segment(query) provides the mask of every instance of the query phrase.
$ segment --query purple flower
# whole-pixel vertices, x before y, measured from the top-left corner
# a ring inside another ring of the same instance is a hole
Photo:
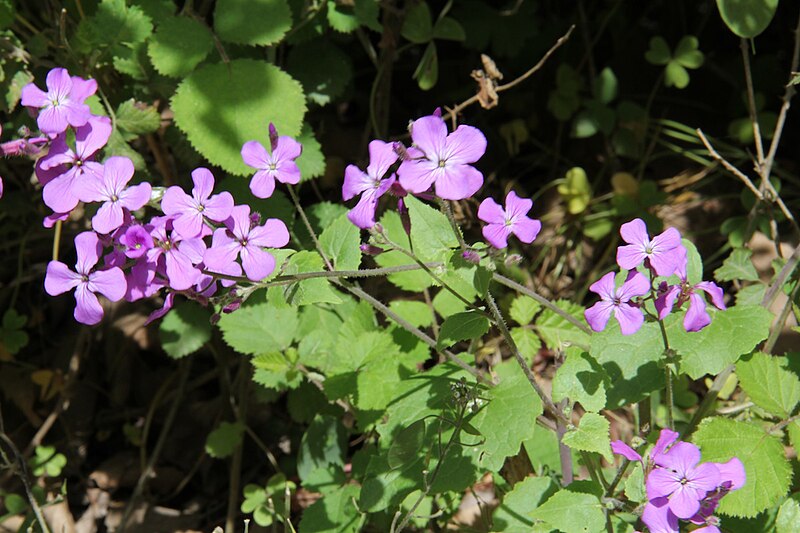
[[[700,511],[700,503],[705,497],[707,493],[716,489],[720,483],[720,473],[716,465],[712,463],[698,464],[701,457],[700,451],[693,443],[679,442],[670,447],[669,451],[654,458],[654,462],[659,468],[655,468],[647,477],[646,486],[648,499],[652,501],[657,498],[669,498],[669,510],[680,519],[689,519]]]
[[[172,221],[167,217],[154,217],[151,222],[152,228],[151,233],[155,246],[147,251],[147,262],[158,264],[157,273],[165,273],[170,287],[176,290],[187,290],[197,283],[202,274],[201,270],[195,267],[202,262],[206,247],[204,241],[200,238],[183,239],[176,231],[172,230]],[[159,262],[161,257],[165,257],[163,265]]]
[[[244,144],[241,150],[241,155],[246,165],[257,169],[250,183],[250,189],[255,196],[261,198],[270,198],[274,191],[276,180],[282,183],[293,184],[299,183],[300,177],[300,171],[294,160],[301,155],[302,145],[295,140],[287,136],[278,137],[277,131],[271,122],[268,129],[271,143],[271,153],[266,150],[262,144],[257,141],[249,141]]]
[[[119,242],[124,246],[124,256],[135,259],[144,256],[149,249],[154,248],[154,242],[152,237],[148,231],[142,226],[137,224],[129,226],[119,238]]]
[[[526,216],[533,204],[530,199],[518,197],[515,192],[511,190],[506,197],[506,210],[491,198],[484,199],[480,204],[477,217],[488,224],[482,230],[484,236],[489,243],[496,248],[502,249],[507,247],[507,239],[512,233],[518,237],[521,242],[529,244],[535,239],[541,229],[541,222]]]
[[[622,269],[631,270],[636,268],[647,260],[651,268],[660,276],[669,276],[673,274],[681,258],[678,248],[682,248],[680,232],[673,228],[669,228],[651,240],[648,235],[645,223],[640,219],[635,219],[622,225],[620,229],[620,233],[627,246],[620,246],[617,251],[617,263]]]
[[[622,441],[616,440],[611,442],[611,448],[613,453],[616,454],[621,455],[630,461],[642,461],[641,455],[628,445]]]
[[[264,225],[252,225],[250,217],[250,207],[246,205],[234,206],[230,218],[225,222],[228,229],[220,228],[214,231],[212,245],[204,254],[203,261],[209,270],[223,272],[225,267],[236,260],[240,256],[242,261],[242,265],[247,277],[254,281],[260,281],[274,270],[275,260],[273,256],[261,248],[265,247],[278,248],[285,246],[289,241],[289,234],[286,226],[280,219],[268,219]]]
[[[398,169],[399,183],[406,190],[412,193],[424,193],[434,184],[437,197],[450,200],[461,200],[473,195],[483,186],[483,174],[470,165],[484,155],[487,142],[485,136],[477,128],[465,125],[460,126],[448,136],[446,124],[439,116],[431,115],[417,119],[410,126],[413,143],[420,152],[420,157],[404,160]],[[417,152],[409,150],[409,156]]]
[[[668,498],[657,498],[650,501],[645,505],[642,516],[642,520],[647,526],[651,533],[679,533],[679,521],[675,514],[670,511]]]
[[[600,331],[604,330],[613,311],[615,317],[619,323],[622,334],[627,335],[633,334],[642,326],[644,319],[643,315],[639,307],[630,301],[633,297],[643,296],[650,291],[650,283],[645,276],[638,272],[630,271],[626,280],[618,290],[615,286],[615,272],[609,272],[590,286],[590,291],[597,293],[601,300],[585,311],[585,318],[594,331]]]
[[[92,116],[86,124],[75,129],[75,150],[70,149],[66,141],[66,133],[59,134],[53,141],[47,155],[41,158],[36,167],[37,176],[44,185],[43,196],[45,204],[57,213],[66,213],[75,208],[79,200],[78,191],[83,180],[101,177],[103,173],[103,165],[93,160],[94,155],[107,143],[112,131],[111,121],[106,117]]]
[[[191,238],[200,236],[203,230],[203,223],[204,217],[217,222],[223,222],[229,217],[234,204],[234,200],[230,193],[226,192],[211,196],[215,181],[211,172],[205,168],[197,168],[192,173],[192,179],[194,184],[191,197],[178,186],[173,186],[167,189],[162,199],[161,206],[164,213],[169,216],[173,217],[174,230],[184,238]]]
[[[48,74],[46,80],[47,92],[42,91],[33,83],[28,84],[22,89],[21,98],[21,104],[27,107],[41,110],[37,119],[37,123],[41,131],[48,134],[58,134],[65,131],[68,126],[78,127],[84,125],[89,120],[91,113],[89,106],[83,103],[87,98],[95,93],[97,89],[96,80],[85,80],[76,76],[71,77],[65,68],[54,68]]]
[[[92,220],[92,228],[99,233],[107,234],[120,227],[124,220],[124,209],[132,211],[142,208],[149,200],[151,195],[151,185],[146,182],[126,188],[134,173],[134,167],[132,161],[125,157],[115,156],[109,158],[104,165],[102,177],[90,176],[78,185],[78,195],[83,202],[104,202]]]
[[[388,143],[378,140],[372,140],[369,145],[370,162],[365,173],[355,165],[348,165],[345,171],[345,176],[342,191],[342,197],[346,201],[361,193],[361,197],[356,206],[347,213],[348,219],[359,228],[368,229],[375,225],[375,215],[379,198],[390,189],[395,182],[396,178],[394,174],[384,178],[391,166],[396,162],[398,157],[395,147],[395,143]]]
[[[59,261],[49,261],[44,285],[47,293],[53,297],[75,288],[76,307],[74,311],[74,316],[77,321],[89,325],[97,324],[103,318],[103,309],[97,298],[96,293],[102,294],[112,301],[118,301],[125,295],[126,289],[125,277],[122,271],[116,267],[100,271],[93,270],[103,250],[97,235],[93,232],[83,232],[76,236],[74,241],[77,252],[77,260],[75,271],[70,270],[68,266]]]
[[[705,281],[692,285],[687,281],[686,264],[685,256],[687,251],[681,246],[683,261],[679,263],[675,272],[681,280],[679,284],[669,286],[664,282],[659,289],[659,295],[654,303],[660,320],[662,320],[672,311],[675,306],[679,307],[688,300],[689,305],[683,321],[684,328],[691,333],[701,330],[711,322],[711,318],[706,309],[706,302],[701,293],[706,293],[714,306],[721,310],[725,310],[724,295],[722,289],[713,282]]]

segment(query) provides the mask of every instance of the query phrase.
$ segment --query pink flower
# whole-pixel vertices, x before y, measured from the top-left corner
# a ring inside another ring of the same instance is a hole
[[[636,304],[630,302],[632,298],[646,295],[650,289],[650,283],[645,276],[638,272],[630,271],[626,280],[618,290],[615,286],[615,272],[609,272],[590,286],[590,291],[597,293],[601,300],[585,311],[585,318],[594,331],[601,331],[605,329],[612,312],[619,323],[622,334],[627,335],[633,334],[642,326],[644,319],[642,312]]]
[[[375,215],[379,198],[390,189],[395,182],[396,178],[394,174],[384,177],[391,167],[398,160],[398,155],[395,149],[395,143],[388,143],[378,140],[372,140],[369,145],[370,162],[365,173],[355,165],[347,165],[342,191],[343,200],[347,201],[360,194],[362,195],[356,206],[348,212],[348,219],[359,228],[368,229],[375,225]]]
[[[437,196],[450,200],[461,200],[473,195],[483,186],[483,174],[470,165],[484,155],[487,142],[485,136],[476,128],[466,125],[462,125],[448,135],[445,123],[439,116],[431,115],[420,118],[413,122],[410,128],[413,142],[417,150],[409,150],[409,156],[419,153],[420,157],[404,160],[398,170],[399,182],[406,191],[413,193],[423,193],[433,185]]]
[[[619,247],[617,253],[617,263],[622,269],[631,270],[636,268],[647,260],[649,267],[653,269],[658,276],[669,276],[673,274],[680,260],[681,237],[679,232],[673,228],[669,228],[651,240],[648,235],[645,223],[640,218],[621,225],[620,232],[623,239],[628,245]]]
[[[223,222],[229,217],[235,201],[229,192],[224,192],[211,196],[215,181],[212,173],[207,168],[197,168],[192,173],[192,179],[194,184],[191,197],[178,186],[173,186],[167,189],[162,199],[161,206],[164,213],[169,216],[173,217],[174,230],[184,238],[191,238],[200,236],[203,230],[204,217],[217,222]]]
[[[694,516],[700,509],[700,502],[705,498],[707,493],[716,489],[720,483],[720,473],[716,465],[712,463],[698,464],[701,456],[700,451],[694,444],[679,441],[670,447],[669,451],[654,458],[655,464],[659,467],[649,473],[646,483],[648,500],[665,497],[669,499],[669,509],[677,518],[688,519]]]
[[[488,224],[482,230],[484,236],[489,243],[496,248],[502,249],[507,247],[507,239],[512,233],[518,237],[521,242],[529,244],[535,239],[541,229],[541,222],[528,217],[527,214],[533,206],[530,199],[518,197],[512,190],[506,197],[506,210],[491,198],[484,199],[480,204],[477,217]]]
[[[249,141],[244,144],[241,150],[241,155],[246,165],[257,169],[250,183],[250,189],[255,196],[261,198],[270,198],[275,190],[275,181],[288,184],[298,184],[300,179],[300,171],[294,160],[302,154],[302,145],[295,140],[287,136],[278,137],[276,128],[270,122],[269,131],[271,146],[271,154],[257,141]]]
[[[106,270],[96,271],[92,268],[97,264],[103,249],[95,232],[82,232],[74,240],[77,253],[77,261],[74,272],[68,266],[59,261],[49,261],[44,285],[47,293],[53,297],[75,288],[76,306],[74,312],[74,316],[77,321],[89,325],[97,324],[103,318],[103,309],[97,298],[96,293],[102,294],[112,301],[118,301],[124,297],[126,290],[126,283],[124,274],[117,266]]]
[[[133,162],[126,157],[116,156],[109,158],[104,165],[102,177],[92,175],[78,185],[78,195],[83,202],[104,202],[92,219],[92,228],[100,234],[107,234],[120,227],[124,220],[124,210],[133,211],[141,208],[150,200],[151,192],[151,185],[146,182],[130,187],[126,187],[133,176],[134,170]]]
[[[42,132],[54,135],[65,131],[68,126],[78,127],[84,125],[89,120],[91,113],[88,105],[84,104],[85,99],[97,92],[97,85],[95,80],[85,80],[77,76],[71,77],[65,68],[54,68],[48,74],[46,80],[47,92],[42,91],[33,83],[28,84],[22,89],[21,98],[21,105],[31,108],[40,109],[40,113],[37,119],[37,124]]]
[[[152,228],[151,233],[155,246],[147,251],[147,262],[158,265],[155,271],[161,274],[165,273],[171,288],[177,290],[187,290],[197,283],[203,273],[196,266],[203,261],[203,256],[206,250],[206,243],[200,238],[183,239],[176,231],[172,230],[172,220],[167,217],[154,217],[151,222]],[[142,277],[146,280],[149,275],[143,272]],[[159,262],[161,257],[165,257],[163,263]]]
[[[207,268],[212,271],[224,273],[226,266],[235,261],[237,257],[241,257],[243,269],[250,280],[260,281],[274,270],[275,260],[273,256],[261,248],[277,248],[285,246],[289,241],[289,234],[286,226],[280,219],[268,219],[264,225],[251,225],[250,206],[242,205],[233,208],[230,218],[225,222],[228,229],[220,228],[214,231],[212,245],[204,254],[203,261]]]

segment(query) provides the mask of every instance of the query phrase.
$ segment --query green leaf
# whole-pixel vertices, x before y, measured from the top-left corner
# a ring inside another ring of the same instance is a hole
[[[665,71],[664,82],[665,86],[670,87],[674,86],[679,89],[682,89],[688,86],[690,79],[688,71],[679,63],[672,59],[667,65]]]
[[[12,493],[10,494],[4,494],[4,501],[3,503],[7,512],[10,514],[20,514],[26,511],[28,507],[27,500],[21,496],[17,494]]]
[[[589,342],[589,336],[583,331],[560,315],[549,309],[545,308],[536,321],[535,328],[541,336],[546,345],[553,349],[560,349],[574,343],[586,346]],[[566,300],[556,300],[555,305],[582,322],[584,319],[583,315],[584,307]]]
[[[479,338],[487,332],[490,326],[488,318],[484,315],[475,311],[468,311],[450,316],[445,319],[441,326],[437,344],[439,349],[449,347],[463,340],[470,340]]]
[[[210,311],[196,303],[187,301],[180,303],[167,313],[159,326],[159,334],[163,350],[171,357],[177,359],[195,352],[211,339]]]
[[[434,29],[430,9],[426,2],[419,2],[407,11],[401,32],[401,36],[415,44],[425,44],[432,40],[434,36],[433,33]]]
[[[800,523],[800,502],[797,495],[786,500],[781,506],[775,521],[776,533],[794,533]]]
[[[515,455],[519,452],[521,443],[533,437],[537,418],[542,412],[542,403],[525,376],[514,362],[506,362],[494,368],[500,380],[499,384],[485,393],[489,403],[478,412],[471,421],[472,426],[480,432],[484,439],[483,443],[479,446],[481,466],[493,472],[499,472],[507,457]]]
[[[264,488],[254,484],[246,484],[243,490],[244,501],[242,503],[240,509],[243,513],[250,514],[258,507],[267,503],[268,496]]]
[[[426,431],[425,419],[421,419],[404,428],[391,442],[388,452],[387,460],[390,468],[395,469],[414,461],[422,448]]]
[[[328,257],[333,263],[336,270],[357,270],[361,262],[360,237],[360,229],[350,222],[346,215],[342,215],[326,228],[319,237],[320,245]]]
[[[737,361],[740,356],[751,352],[757,344],[767,338],[773,317],[769,311],[759,306],[741,306],[737,305],[724,311],[708,310],[712,318],[711,324],[698,332],[685,332],[682,313],[673,313],[665,319],[670,346],[680,355],[679,367],[681,372],[688,374],[693,379],[698,379],[706,374],[717,374],[729,365]]]
[[[427,327],[431,325],[433,321],[433,315],[427,304],[419,301],[405,300],[394,300],[389,304],[390,309],[416,327]]]
[[[531,330],[520,327],[515,327],[510,330],[511,336],[515,343],[521,355],[528,360],[533,360],[533,359],[542,347],[542,341]]]
[[[593,89],[595,97],[600,102],[604,104],[608,104],[614,100],[618,93],[618,80],[612,69],[610,67],[606,67],[600,72],[595,81]]]
[[[353,76],[353,69],[350,57],[339,48],[326,39],[318,39],[298,45],[292,48],[287,59],[287,72],[300,82],[309,101],[319,105],[326,105],[342,95]]]
[[[270,45],[280,41],[292,26],[292,13],[286,0],[217,0],[214,16],[214,24],[216,32],[221,40],[238,44],[253,45]]]
[[[217,458],[224,458],[230,456],[241,442],[245,428],[240,422],[235,423],[223,422],[207,436],[205,447],[206,453],[212,457]]]
[[[14,4],[12,0],[2,0],[0,3],[0,29],[5,29],[12,25],[14,21],[15,12],[15,8]]]
[[[354,533],[360,530],[362,521],[359,511],[354,502],[358,501],[362,488],[353,484],[347,484],[330,492],[326,492],[323,497],[315,502],[302,513],[302,517],[297,530],[320,533]]]
[[[792,372],[784,368],[780,358],[757,352],[748,358],[744,358],[736,364],[736,371],[741,387],[755,404],[770,413],[780,418],[785,419],[791,416],[800,400],[800,378]]]
[[[761,429],[753,424],[717,417],[703,420],[692,441],[701,448],[704,461],[715,462],[725,462],[734,457],[738,457],[745,466],[747,481],[743,487],[727,495],[722,500],[719,509],[720,514],[744,517],[752,517],[778,503],[785,495],[789,488],[792,473],[790,465],[785,456],[782,443],[776,438],[767,434]]]
[[[725,259],[722,266],[715,270],[714,275],[715,279],[720,282],[737,280],[748,281],[759,281],[759,276],[751,260],[752,250],[744,248],[735,248],[729,257]]]
[[[466,38],[466,34],[464,29],[458,21],[450,17],[444,17],[437,21],[433,29],[433,38],[436,39],[458,41],[464,41]]]
[[[446,216],[439,211],[425,204],[412,195],[405,198],[411,221],[411,240],[414,251],[418,258],[424,261],[442,261],[452,249],[458,247],[458,242],[451,226]]]
[[[567,171],[563,183],[559,184],[557,188],[558,192],[567,203],[569,213],[575,215],[582,213],[588,206],[591,199],[592,193],[586,172],[580,167],[574,167]]]
[[[63,468],[67,463],[66,457],[62,454],[57,452],[55,447],[51,446],[36,446],[35,451],[35,456],[30,459],[31,468],[34,476],[58,477],[61,473]]]
[[[28,333],[21,329],[25,326],[28,317],[18,314],[15,309],[7,309],[2,318],[2,327],[0,327],[0,343],[10,355],[16,354],[29,343],[29,339]]]
[[[312,422],[302,437],[297,458],[297,471],[301,479],[305,480],[314,470],[336,466],[340,467],[344,466],[344,453],[347,447],[347,433],[340,420],[332,416],[318,415]]]
[[[301,132],[296,140],[302,145],[303,149],[301,155],[296,159],[296,163],[301,173],[301,182],[324,175],[326,168],[326,161],[325,156],[322,152],[321,146],[319,142],[316,138],[314,132],[308,123],[304,123]]]
[[[116,126],[130,135],[130,140],[136,137],[157,131],[161,123],[161,118],[156,108],[145,104],[138,103],[132,98],[121,103],[117,109],[116,114]]]
[[[550,526],[565,533],[593,533],[603,531],[605,527],[605,516],[601,503],[595,495],[578,492],[574,492],[568,489],[563,489],[552,496],[532,513],[533,518],[544,521]]]
[[[334,291],[329,281],[324,278],[312,278],[287,285],[283,291],[286,300],[289,304],[299,306],[317,303],[331,303],[336,304],[342,301],[338,294]],[[290,275],[308,272],[318,272],[324,270],[324,263],[322,257],[315,251],[304,251],[296,252],[289,260],[288,264],[284,270],[284,275]]]
[[[379,0],[355,0],[354,13],[361,25],[365,26],[372,30],[381,33],[383,28],[379,20],[380,12],[380,7]]]
[[[491,531],[507,533],[529,533],[535,528],[531,515],[534,510],[558,490],[556,483],[549,477],[528,477],[514,485],[513,490],[504,495],[501,504],[493,511]]]
[[[266,388],[281,391],[298,387],[302,381],[303,377],[301,372],[295,368],[295,363],[298,357],[297,352],[294,348],[290,348],[284,352],[272,352],[256,355],[252,360],[252,364],[254,368],[253,381]]]
[[[305,109],[305,99],[300,84],[277,67],[266,62],[249,59],[237,59],[226,63],[206,65],[195,71],[180,84],[171,102],[177,126],[185,133],[192,146],[212,163],[235,175],[250,175],[254,170],[243,163],[240,152],[242,145],[249,140],[256,140],[269,147],[268,123],[274,123],[280,135],[294,136],[300,133]]]
[[[255,355],[262,353],[282,351],[289,347],[294,337],[298,323],[297,310],[291,307],[280,307],[267,303],[263,303],[243,307],[231,314],[223,314],[218,324],[222,332],[223,338],[228,345],[239,353]]]
[[[651,38],[648,50],[645,55],[645,59],[650,63],[656,65],[666,65],[672,58],[672,54],[666,40],[660,36],[656,36]]]
[[[155,69],[163,75],[180,78],[190,73],[197,65],[203,61],[214,46],[213,36],[207,27],[194,19],[186,17],[171,17],[158,20],[158,26],[153,36],[148,41],[148,54]]]
[[[610,462],[612,459],[610,444],[610,423],[604,416],[594,413],[585,413],[581,418],[578,427],[571,428],[566,432],[562,438],[563,443],[573,449],[601,454],[604,457]]]
[[[717,6],[724,22],[734,34],[740,37],[750,39],[755,37],[764,31],[773,19],[778,5],[778,0],[717,0]]]
[[[153,20],[161,20],[169,17],[175,14],[176,10],[176,7],[172,0],[135,0],[131,3],[138,6]]]
[[[609,378],[601,366],[587,353],[581,350],[569,349],[564,361],[557,371],[552,386],[553,401],[559,401],[565,397],[575,402],[579,402],[587,411],[598,412],[606,406],[606,382]]]
[[[704,58],[703,54],[698,49],[699,42],[695,36],[687,35],[682,37],[674,51],[673,58],[676,61],[682,66],[688,69],[697,69],[703,64]]]
[[[509,314],[514,321],[523,326],[531,323],[536,313],[541,309],[541,305],[530,297],[523,295],[518,295],[512,302]]]
[[[428,90],[435,86],[438,80],[438,56],[436,46],[434,42],[429,42],[416,69],[412,76],[418,82],[418,86],[423,90]]]
[[[353,7],[340,4],[334,0],[328,0],[327,5],[327,19],[330,26],[335,30],[342,33],[351,33],[359,28],[360,22]]]

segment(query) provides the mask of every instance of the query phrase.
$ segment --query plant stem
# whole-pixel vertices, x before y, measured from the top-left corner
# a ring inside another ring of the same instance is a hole
[[[672,352],[670,348],[666,331],[664,324],[662,320],[658,320],[666,357],[668,362],[665,365],[665,406],[667,410],[667,425],[669,429],[674,430],[673,402],[672,371],[669,365],[669,363],[672,357]]]
[[[237,445],[234,451],[231,463],[231,469],[229,473],[229,482],[228,503],[226,515],[225,529],[225,533],[234,533],[236,528],[236,520],[239,508],[240,483],[243,454],[243,438]],[[247,428],[246,418],[247,412],[249,383],[252,381],[249,370],[249,358],[242,358],[241,366],[238,376],[239,382],[238,399],[238,403],[236,411],[236,420]]]

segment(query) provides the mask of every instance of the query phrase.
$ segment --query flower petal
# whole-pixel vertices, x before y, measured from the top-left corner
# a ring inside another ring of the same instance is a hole
[[[650,290],[651,287],[650,282],[646,276],[637,271],[630,271],[627,276],[626,280],[620,288],[616,295],[620,300],[622,302],[629,302],[632,298],[646,295]]]
[[[675,302],[681,291],[680,286],[676,285],[671,285],[665,293],[657,297],[654,303],[656,310],[657,310],[659,319],[662,320],[672,311]]]
[[[611,448],[613,453],[620,455],[631,461],[642,461],[642,457],[632,448],[621,440],[616,440],[611,442]]]
[[[50,261],[47,266],[46,275],[44,283],[45,291],[52,296],[56,296],[72,290],[80,284],[82,279],[81,275],[69,269],[69,267],[60,261]]]
[[[78,194],[83,187],[82,183],[78,186],[79,181],[84,180],[78,180],[79,174],[76,168],[73,167],[64,173],[48,182],[44,187],[43,192],[43,199],[46,205],[51,208],[54,212],[61,213],[68,213],[77,206],[79,199]]]
[[[367,174],[375,180],[383,178],[386,173],[392,165],[396,162],[399,157],[395,149],[395,143],[389,143],[379,140],[374,140],[369,143],[369,164],[367,168]]]
[[[477,215],[478,219],[487,223],[494,224],[504,224],[505,220],[506,214],[502,206],[496,202],[493,198],[487,197],[480,203]]]
[[[704,291],[711,299],[712,304],[720,310],[725,310],[726,306],[724,302],[724,294],[721,288],[713,282],[705,281],[697,284],[694,288]]]
[[[619,246],[617,250],[616,261],[621,268],[627,270],[633,270],[643,263],[643,262],[648,256],[642,250],[640,246],[636,244]]]
[[[76,305],[74,312],[74,317],[79,322],[88,325],[94,325],[98,323],[102,320],[104,314],[103,309],[95,294],[89,290],[88,283],[81,283],[77,288],[75,293]]]
[[[436,170],[440,167],[431,161],[426,159],[413,159],[402,162],[397,172],[400,185],[407,191],[416,194],[426,192],[433,184],[437,177]]]
[[[533,206],[533,203],[531,199],[519,197],[514,191],[510,191],[506,197],[506,201],[505,208],[509,218],[514,219],[526,216]]]
[[[234,200],[231,194],[227,190],[220,193],[211,197],[205,202],[203,214],[204,216],[213,221],[222,222],[229,217],[234,205]]]
[[[209,270],[220,272],[229,264],[235,261],[239,254],[241,247],[239,243],[225,236],[226,229],[216,229],[211,247],[207,249],[203,256],[203,262]]]
[[[342,199],[347,201],[360,194],[372,188],[374,184],[374,180],[370,176],[355,165],[350,164],[345,169],[344,181],[342,187]]]
[[[491,223],[483,227],[482,230],[483,235],[489,244],[498,249],[503,249],[507,247],[507,239],[511,232],[511,228],[504,224],[497,224]]]
[[[286,161],[293,161],[301,155],[302,151],[302,145],[294,139],[288,136],[280,136],[277,140],[276,144],[272,152],[272,159],[278,163]]]
[[[602,300],[585,310],[584,315],[587,322],[589,324],[593,331],[599,332],[604,330],[614,308],[613,302]]]
[[[696,492],[687,486],[679,484],[678,488],[672,494],[669,499],[669,508],[678,518],[686,520],[695,515],[700,509],[700,500]]]
[[[214,176],[208,168],[200,167],[192,171],[191,175],[194,186],[192,190],[192,197],[199,202],[203,202],[204,200],[208,199],[212,192],[215,184]]]
[[[81,160],[88,159],[107,144],[113,129],[110,118],[101,116],[92,116],[85,125],[76,128],[75,133],[75,137],[76,153]]]
[[[133,186],[128,187],[122,191],[119,196],[119,204],[131,211],[135,211],[140,209],[150,201],[152,188],[149,182],[144,182]]]
[[[241,249],[242,265],[248,279],[255,281],[260,281],[272,272],[275,267],[275,258],[270,254],[253,245],[249,245]]]
[[[436,195],[441,198],[449,200],[460,200],[468,198],[472,196],[482,187],[484,180],[483,174],[473,167],[465,164],[459,164],[453,165],[448,162],[444,168],[444,172],[436,178],[435,185]]]
[[[681,486],[680,479],[674,472],[666,468],[656,468],[648,474],[646,481],[646,491],[648,499],[651,500],[662,497],[668,497]]]
[[[46,107],[42,110],[37,118],[37,125],[42,132],[50,135],[64,132],[67,128],[69,124],[67,119],[68,115],[67,111],[62,105],[57,106],[50,106]]]
[[[620,227],[620,234],[625,242],[631,245],[635,245],[640,251],[644,252],[644,249],[649,245],[650,241],[646,226],[646,225],[642,219],[637,218],[624,224]]]
[[[244,163],[249,166],[258,169],[267,169],[270,163],[270,156],[265,147],[257,141],[248,141],[242,146],[241,153]]]
[[[539,220],[532,219],[526,216],[524,216],[515,220],[511,227],[514,234],[518,237],[521,242],[528,244],[533,242],[540,231],[542,226]]]
[[[100,234],[108,234],[122,225],[124,220],[123,209],[119,202],[109,202],[102,203],[102,205],[92,219],[92,228]]]
[[[693,444],[681,441],[674,444],[666,453],[660,454],[656,457],[653,457],[654,462],[659,466],[675,471],[681,477],[686,476],[688,472],[692,471],[700,460],[701,456],[699,448]]]
[[[121,269],[116,267],[107,270],[94,272],[89,275],[88,288],[93,292],[98,292],[102,294],[111,301],[115,302],[121,300],[125,295],[127,291],[127,285],[125,276]]]
[[[655,501],[651,500],[645,506],[642,516],[642,520],[648,528],[651,533],[679,533],[679,519],[671,512],[666,497]]]
[[[711,318],[706,309],[706,303],[702,295],[693,292],[689,297],[689,306],[683,321],[684,328],[689,332],[694,332],[699,331],[711,323]]]
[[[678,433],[665,427],[660,433],[656,443],[650,453],[650,460],[657,461],[659,456],[663,455],[668,447],[669,447],[679,438],[679,433]]]
[[[348,218],[355,226],[364,229],[368,229],[376,225],[375,216],[378,203],[378,197],[373,190],[364,192],[355,207],[346,213]]]
[[[91,269],[97,264],[102,253],[102,246],[96,233],[90,231],[86,231],[77,235],[74,240],[74,244],[77,255],[76,271],[80,274],[88,275]]]
[[[736,457],[734,457],[725,463],[716,463],[716,465],[720,475],[720,484],[730,483],[729,490],[736,490],[744,486],[746,479],[746,474],[744,466],[740,460]]]
[[[438,163],[438,159],[444,159],[447,134],[447,128],[443,120],[439,117],[433,115],[429,115],[416,120],[411,124],[410,129],[412,140],[415,146],[424,152],[426,157]]]
[[[252,228],[248,237],[248,241],[256,246],[274,248],[280,248],[288,244],[290,237],[288,229],[283,221],[275,218],[267,219],[264,225]]]
[[[250,182],[250,190],[257,198],[270,198],[275,190],[275,179],[272,171],[266,170],[258,170],[253,176]]]
[[[619,323],[621,331],[623,335],[631,335],[640,329],[644,321],[644,317],[641,310],[637,307],[623,302],[621,305],[615,306],[614,313],[615,317]]]
[[[472,126],[464,125],[460,125],[457,129],[447,136],[445,150],[446,158],[448,164],[463,164],[474,163],[484,155],[487,144],[486,138],[480,130]]]
[[[612,271],[607,273],[589,287],[589,290],[599,295],[604,300],[612,300],[615,296],[616,289],[615,284],[615,278],[616,274]]]

